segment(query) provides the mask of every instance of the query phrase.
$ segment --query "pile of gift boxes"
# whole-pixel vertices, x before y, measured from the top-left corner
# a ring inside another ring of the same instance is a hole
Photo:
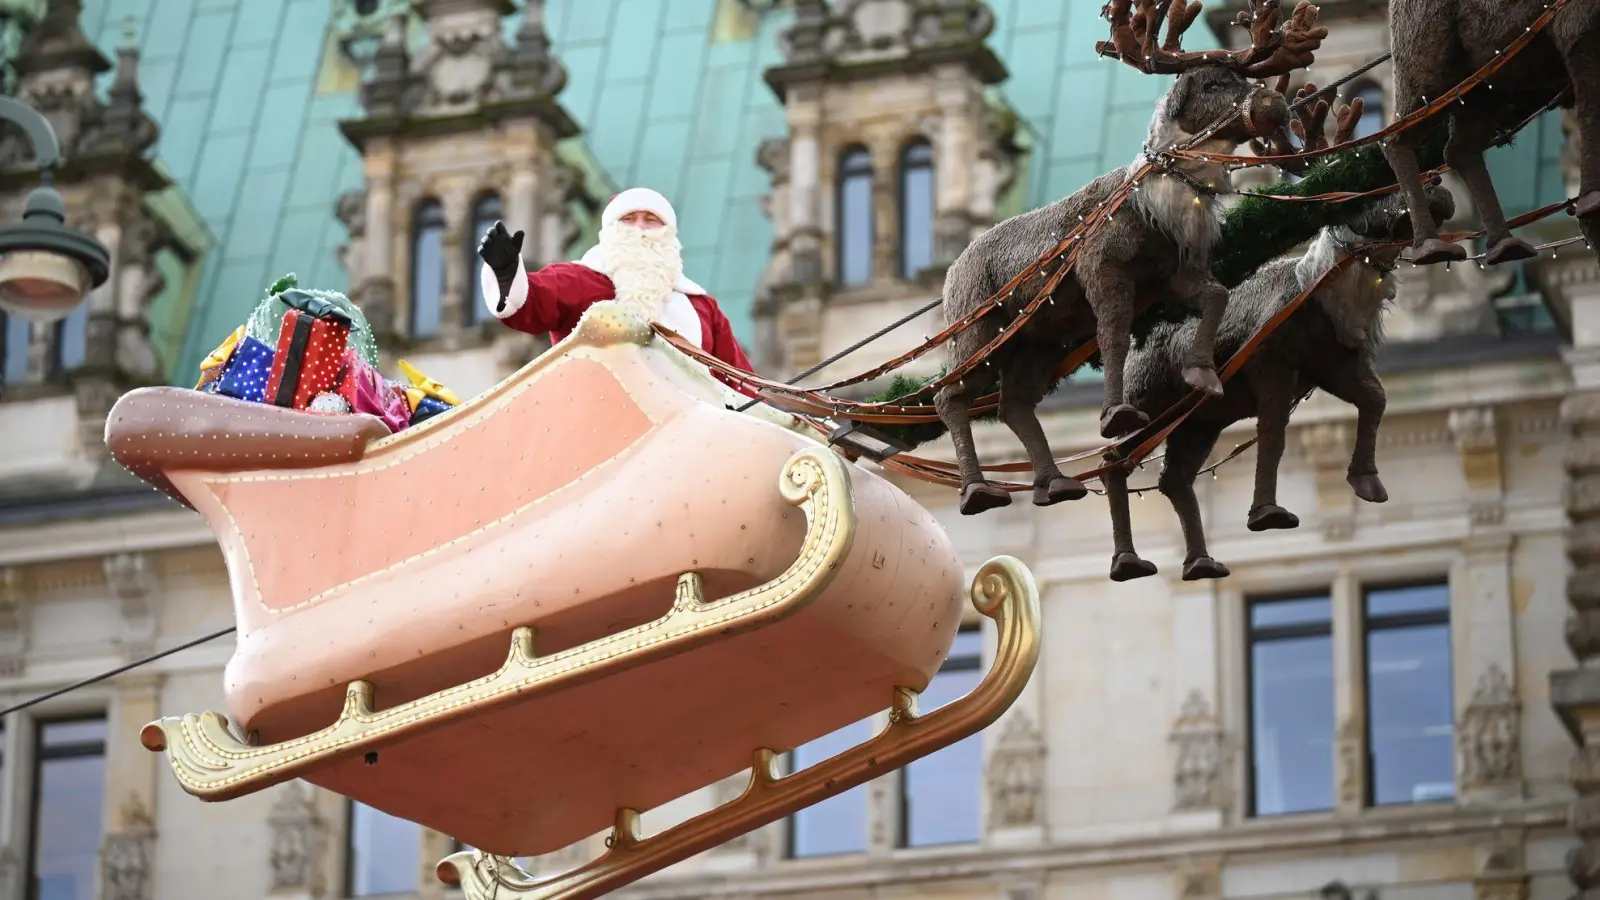
[[[323,296],[292,288],[271,294],[267,302],[280,301],[287,306],[273,346],[249,334],[247,326],[241,325],[203,361],[197,389],[243,400],[323,414],[370,414],[380,419],[394,433],[458,406],[461,401],[452,391],[421,373],[402,359],[400,366],[406,382],[385,380],[351,340],[353,328],[366,328],[365,322],[354,322],[351,315]]]

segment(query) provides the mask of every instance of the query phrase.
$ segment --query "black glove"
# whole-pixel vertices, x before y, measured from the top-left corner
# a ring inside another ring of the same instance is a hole
[[[502,221],[497,221],[485,235],[479,245],[478,254],[487,266],[494,272],[500,288],[500,298],[497,311],[503,311],[512,285],[517,275],[524,235],[520,230],[513,235],[508,232]]]

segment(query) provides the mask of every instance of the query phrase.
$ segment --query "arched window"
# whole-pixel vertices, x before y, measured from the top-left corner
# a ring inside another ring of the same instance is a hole
[[[354,898],[414,893],[417,889],[422,837],[421,828],[415,823],[395,817],[354,801],[349,801],[346,855],[346,884],[344,896]]]
[[[872,278],[872,269],[874,234],[873,186],[874,172],[870,153],[865,147],[852,147],[841,153],[838,171],[837,223],[836,228],[838,281],[843,286],[866,285]]]
[[[1385,93],[1381,85],[1374,82],[1365,82],[1357,87],[1352,95],[1352,99],[1359,97],[1364,101],[1363,113],[1353,134],[1353,138],[1361,138],[1380,131],[1385,126]]]
[[[900,277],[910,280],[933,263],[934,227],[934,163],[932,146],[927,140],[920,139],[907,145],[902,151],[899,164],[900,178],[899,214],[901,230],[899,259]]]
[[[483,291],[481,274],[482,262],[477,253],[479,243],[495,222],[503,218],[502,205],[499,195],[485,194],[474,204],[472,216],[472,229],[467,233],[465,250],[471,295],[471,299],[464,312],[465,325],[475,326],[483,322],[489,315]]]
[[[439,331],[445,274],[444,259],[445,219],[442,204],[430,198],[420,203],[414,214],[412,227],[411,278],[410,288],[411,304],[411,338],[418,339],[435,336]]]

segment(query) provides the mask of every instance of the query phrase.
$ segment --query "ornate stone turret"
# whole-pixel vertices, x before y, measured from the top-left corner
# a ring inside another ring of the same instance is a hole
[[[360,94],[365,117],[341,122],[341,131],[365,156],[366,188],[336,201],[337,213],[350,230],[350,242],[341,253],[357,302],[389,341],[402,339],[447,349],[479,343],[483,334],[474,296],[478,276],[471,251],[487,221],[503,218],[511,229],[528,233],[523,249],[530,262],[555,258],[565,250],[563,166],[556,158],[556,142],[575,136],[579,127],[556,99],[568,79],[544,29],[543,0],[527,0],[513,43],[503,40],[502,17],[516,8],[507,0],[413,0],[413,19],[392,14],[366,71]],[[427,38],[413,54],[408,34],[410,25],[420,25]]]
[[[54,173],[54,186],[61,192],[71,225],[99,239],[112,254],[109,280],[90,294],[81,310],[59,328],[33,328],[29,368],[21,382],[8,385],[7,400],[21,400],[71,389],[78,401],[84,451],[93,456],[103,449],[100,431],[111,403],[126,389],[161,379],[149,336],[149,307],[166,284],[152,260],[163,248],[177,243],[176,235],[145,206],[145,197],[170,185],[147,155],[160,130],[143,108],[139,77],[139,53],[128,35],[114,65],[84,36],[78,20],[82,0],[51,0],[43,17],[24,39],[14,64],[20,98],[47,115],[61,143],[62,159]],[[28,143],[18,130],[0,130],[0,203],[15,211],[39,178]],[[115,69],[103,102],[94,91],[95,76]]]
[[[769,211],[775,226],[773,260],[756,313],[758,321],[773,322],[783,359],[762,362],[793,373],[828,355],[820,335],[865,332],[911,308],[911,293],[931,298],[928,287],[978,232],[995,222],[998,199],[1014,175],[1016,118],[994,108],[984,89],[1007,78],[1006,68],[984,42],[994,27],[994,14],[979,0],[796,0],[793,23],[779,37],[784,62],[766,71],[764,80],[786,106],[789,130],[785,143],[763,145],[761,163],[775,178]],[[847,295],[855,318],[848,327],[824,327],[823,319],[836,313],[835,295]],[[861,310],[867,300],[894,301],[895,309]]]

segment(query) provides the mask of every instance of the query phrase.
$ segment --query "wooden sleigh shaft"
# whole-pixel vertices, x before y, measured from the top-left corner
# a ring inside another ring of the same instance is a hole
[[[998,646],[989,673],[971,693],[923,717],[916,709],[917,692],[907,687],[894,690],[889,726],[870,740],[792,775],[779,776],[775,770],[776,751],[765,748],[755,750],[750,780],[740,797],[656,835],[640,837],[638,810],[619,809],[603,856],[570,872],[546,878],[531,876],[505,857],[473,850],[453,854],[438,863],[438,876],[445,883],[461,887],[465,900],[585,900],[600,896],[855,787],[969,737],[997,721],[1018,698],[1034,670],[1040,648],[1040,603],[1036,584],[1026,567],[1012,557],[997,557],[981,568],[971,587],[971,600],[979,612],[997,622]]]

